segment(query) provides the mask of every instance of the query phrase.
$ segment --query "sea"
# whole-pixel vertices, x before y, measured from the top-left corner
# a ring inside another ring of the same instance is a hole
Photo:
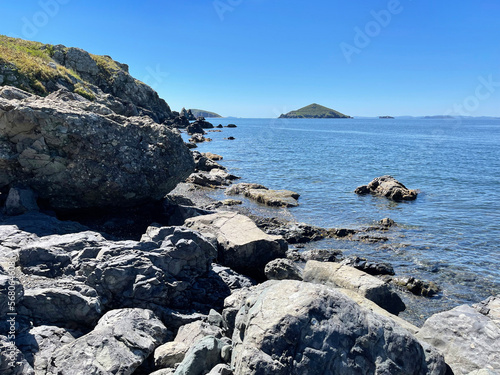
[[[199,152],[211,152],[224,156],[221,162],[231,173],[241,176],[241,182],[261,183],[271,189],[288,189],[300,193],[299,207],[287,209],[270,208],[244,200],[244,205],[259,214],[282,217],[326,228],[359,228],[369,226],[386,217],[393,219],[398,226],[385,234],[389,240],[378,244],[329,239],[307,244],[306,249],[320,248],[341,250],[345,256],[359,256],[371,261],[388,263],[393,266],[397,277],[412,277],[436,283],[443,291],[433,298],[418,297],[406,292],[400,292],[408,309],[400,315],[420,326],[432,314],[463,304],[474,304],[492,295],[500,295],[500,119],[463,118],[459,119],[378,119],[260,119],[220,118],[207,120],[215,125],[235,123],[238,128],[225,128],[220,132],[207,132],[212,141],[198,145]],[[374,177],[391,175],[411,189],[419,190],[416,201],[396,203],[380,197],[355,195],[354,191],[357,186],[368,184]],[[222,189],[209,194],[218,199],[225,198]]]

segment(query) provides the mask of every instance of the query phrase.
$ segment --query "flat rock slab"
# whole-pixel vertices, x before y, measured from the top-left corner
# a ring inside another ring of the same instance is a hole
[[[415,200],[418,194],[416,190],[411,190],[391,176],[386,175],[384,176],[378,177],[373,180],[367,185],[360,186],[356,188],[355,193],[360,195],[371,194],[379,196],[382,196],[394,201],[406,201]]]
[[[295,207],[299,205],[297,201],[300,196],[298,193],[288,190],[271,190],[262,185],[253,183],[240,183],[233,186],[225,191],[227,195],[234,195],[241,194],[248,198],[269,206],[280,207]]]
[[[405,305],[397,294],[390,289],[388,285],[379,279],[366,273],[349,266],[331,262],[308,261],[305,267],[303,277],[305,281],[337,286],[343,288],[355,291],[364,297],[372,301],[389,312],[397,315],[400,312],[405,310]]]
[[[228,267],[246,275],[262,279],[264,275],[264,267],[269,261],[286,256],[287,245],[281,236],[274,236],[266,234],[260,229],[256,225],[251,219],[243,215],[233,212],[220,212],[209,215],[205,215],[192,218],[186,220],[185,226],[216,238],[218,246],[218,263]]]

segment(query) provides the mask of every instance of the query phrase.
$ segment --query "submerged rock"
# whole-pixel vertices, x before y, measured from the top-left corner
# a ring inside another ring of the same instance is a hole
[[[416,190],[410,190],[401,183],[391,176],[385,175],[387,176],[378,177],[371,181],[368,185],[364,185],[356,188],[355,193],[362,195],[372,193],[370,194],[386,197],[389,199],[396,201],[411,200],[415,200],[418,194]]]
[[[148,117],[123,117],[115,114],[103,115],[82,107],[81,101],[70,100],[64,101],[54,96],[44,98],[33,95],[23,100],[7,100],[0,97],[0,167],[3,172],[0,177],[0,188],[17,183],[30,188],[54,209],[75,209],[95,207],[118,207],[138,205],[147,202],[159,200],[192,172],[194,163],[178,132],[156,123]]]

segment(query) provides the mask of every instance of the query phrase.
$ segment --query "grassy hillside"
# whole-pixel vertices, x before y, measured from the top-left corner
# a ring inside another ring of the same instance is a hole
[[[217,118],[220,118],[223,117],[218,114],[213,112],[197,109],[191,109],[192,112],[195,117]]]
[[[10,85],[38,95],[46,95],[55,90],[61,85],[92,100],[95,98],[92,88],[92,83],[86,81],[75,71],[56,62],[53,57],[57,50],[67,49],[64,47],[24,40],[0,35],[0,85]],[[98,66],[100,78],[104,81],[112,81],[113,76],[122,68],[108,56],[102,56],[90,55]]]
[[[315,103],[302,108],[295,111],[292,111],[286,114],[282,114],[279,118],[351,118],[348,116],[332,109],[325,107]]]

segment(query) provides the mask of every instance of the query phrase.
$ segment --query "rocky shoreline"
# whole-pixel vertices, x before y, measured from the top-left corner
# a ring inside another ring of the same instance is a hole
[[[183,115],[171,112],[163,101],[160,112],[140,107],[146,99],[128,103],[129,96],[118,99],[101,91],[96,102],[60,87],[44,98],[8,85],[0,89],[0,259],[0,374],[76,375],[81,374],[135,374],[140,375],[197,374],[499,374],[500,296],[494,296],[474,306],[460,306],[429,318],[421,328],[396,316],[405,309],[401,288],[425,298],[439,292],[438,286],[421,280],[397,278],[391,266],[356,257],[345,258],[338,251],[300,250],[301,245],[326,238],[365,242],[382,242],[396,224],[388,218],[364,229],[322,228],[274,217],[259,217],[241,205],[242,199],[250,199],[271,209],[300,205],[300,194],[286,190],[274,190],[258,184],[234,183],[238,178],[217,162],[222,156],[188,150],[177,129],[185,129],[198,140],[211,125],[201,118],[192,123]],[[396,181],[398,190],[385,186],[391,176],[383,176],[358,192],[380,194],[396,200],[417,198],[415,193]],[[70,60],[87,61],[85,52],[59,48],[58,61],[79,68]],[[227,199],[215,200],[208,197],[206,189],[226,189]],[[125,79],[153,97],[157,97],[126,75]]]

